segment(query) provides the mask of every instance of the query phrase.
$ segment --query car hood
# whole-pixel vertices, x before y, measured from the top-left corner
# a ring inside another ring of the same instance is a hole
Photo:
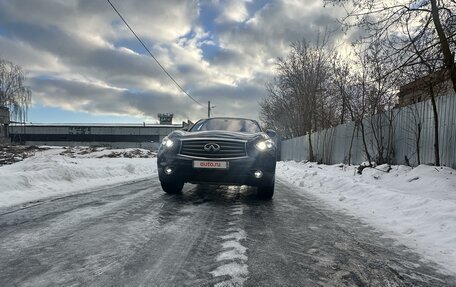
[[[259,133],[249,133],[239,132],[221,131],[215,130],[213,131],[187,132],[183,131],[175,131],[170,134],[170,137],[185,138],[192,138],[196,139],[201,138],[213,138],[234,139],[250,141],[255,140],[262,138],[270,138],[266,134],[261,132]]]

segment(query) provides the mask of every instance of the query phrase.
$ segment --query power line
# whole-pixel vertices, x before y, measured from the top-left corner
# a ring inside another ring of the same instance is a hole
[[[112,1],[108,0],[107,1],[114,10],[129,29],[141,44],[148,53],[155,61],[164,72],[175,84],[180,90],[192,100],[196,103],[203,107],[205,107],[205,105],[204,105],[199,102],[185,91],[181,86],[168,72],[161,64],[157,59],[150,51],[147,47],[126,21],[120,13],[116,8],[111,2]]]

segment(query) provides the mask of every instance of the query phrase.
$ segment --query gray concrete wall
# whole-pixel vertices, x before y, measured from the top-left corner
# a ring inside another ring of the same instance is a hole
[[[98,146],[102,147],[123,148],[141,148],[151,150],[158,150],[160,144],[157,142],[95,142],[61,141],[26,141],[23,143],[27,145],[46,146]]]
[[[118,126],[114,125],[79,125],[74,124],[70,125],[14,125],[9,127],[10,136],[13,142],[23,143],[37,145],[52,145],[61,146],[90,145],[120,147],[124,148],[131,147],[138,147],[152,149],[156,149],[163,138],[174,130],[182,128],[182,125],[122,125]]]
[[[418,163],[416,141],[418,123],[422,127],[420,143],[420,164],[434,163],[434,136],[432,107],[429,100],[401,108],[394,109],[386,113],[367,118],[363,121],[368,149],[374,160],[379,157],[376,138],[381,139],[386,147],[389,143],[392,148],[392,164],[409,164],[415,167]],[[311,135],[312,144],[316,160],[327,164],[346,163],[358,164],[366,160],[361,130],[352,123],[347,123],[335,127],[317,132]],[[437,97],[437,103],[440,129],[439,134],[441,165],[456,168],[456,95]],[[282,141],[281,160],[293,160],[300,161],[309,159],[309,150],[308,135]]]

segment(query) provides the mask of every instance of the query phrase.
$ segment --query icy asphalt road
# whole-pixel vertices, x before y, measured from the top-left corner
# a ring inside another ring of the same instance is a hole
[[[291,186],[278,179],[274,199],[268,202],[256,200],[254,189],[229,187],[203,187],[187,184],[182,195],[168,195],[162,192],[158,180],[155,176],[150,179],[82,194],[42,202],[21,210],[12,208],[0,210],[0,286],[241,286],[456,286],[456,278],[438,273],[438,268],[421,260],[419,256],[394,243],[358,220],[331,209],[310,196],[304,197],[296,194]]]

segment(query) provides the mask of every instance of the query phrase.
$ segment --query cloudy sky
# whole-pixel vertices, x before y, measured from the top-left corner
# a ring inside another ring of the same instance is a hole
[[[266,95],[265,84],[273,76],[276,59],[287,54],[289,43],[304,38],[313,40],[319,31],[336,28],[335,19],[344,14],[339,8],[329,7],[324,8],[320,0],[155,0],[111,0],[130,25],[144,41],[153,54],[185,90],[204,106],[198,105],[181,92],[150,57],[105,0],[0,0],[0,57],[21,65],[26,72],[27,82],[33,93],[33,105],[29,113],[29,121],[42,123],[65,122],[105,122],[154,123],[158,112],[175,113],[175,122],[189,119],[194,121],[207,116],[207,100],[216,106],[213,110],[213,116],[236,116],[258,118],[259,107],[258,102]],[[345,39],[346,35],[336,32],[336,38]]]

